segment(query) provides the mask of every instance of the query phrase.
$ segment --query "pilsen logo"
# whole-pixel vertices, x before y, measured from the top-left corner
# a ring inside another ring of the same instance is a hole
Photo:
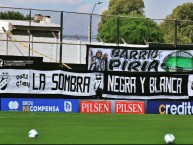
[[[11,79],[10,78],[9,74],[7,72],[3,72],[1,76],[0,77],[0,88],[1,90],[5,90],[7,86]]]

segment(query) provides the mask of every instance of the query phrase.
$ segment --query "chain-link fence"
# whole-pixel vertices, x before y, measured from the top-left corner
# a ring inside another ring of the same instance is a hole
[[[106,16],[90,13],[82,13],[61,11],[51,10],[31,9],[8,7],[1,7],[0,24],[0,41],[1,47],[0,51],[1,55],[34,56],[39,56],[43,57],[45,62],[73,63],[86,64],[86,44],[101,45],[121,45],[127,46],[130,44],[146,45],[150,42],[158,43],[162,43],[166,40],[175,46],[179,44],[191,44],[193,40],[193,21],[173,20],[166,20],[163,25],[163,19],[156,19],[142,18],[123,16]],[[112,23],[105,26],[105,29],[101,27],[105,22]],[[160,32],[155,32],[155,27],[160,27]],[[107,34],[101,34],[101,29],[105,30]],[[158,35],[163,35],[163,38],[159,38]],[[20,12],[24,17],[19,16]],[[7,16],[3,15],[6,11]],[[14,12],[14,14],[9,12]]]

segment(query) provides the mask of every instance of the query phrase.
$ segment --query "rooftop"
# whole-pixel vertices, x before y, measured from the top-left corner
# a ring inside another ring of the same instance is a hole
[[[24,26],[39,27],[58,27],[59,29],[60,25],[59,24],[51,23],[41,22],[39,23],[31,21],[31,25],[28,20],[0,20],[2,21],[9,22],[11,25],[16,26]]]

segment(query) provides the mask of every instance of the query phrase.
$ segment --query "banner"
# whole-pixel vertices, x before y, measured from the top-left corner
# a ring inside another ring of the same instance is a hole
[[[99,88],[103,89],[103,74],[101,73],[80,73],[70,72],[58,70],[51,71],[49,70],[39,71],[41,70],[27,70],[5,69],[0,69],[0,93],[16,93],[37,94],[58,94],[74,96],[92,96],[96,94],[96,90]]]
[[[137,73],[119,72],[121,71],[103,72],[74,72],[59,70],[40,70],[8,69],[0,69],[0,94],[43,94],[56,95],[56,94],[69,96],[88,97],[102,97],[108,98],[127,99],[161,99],[165,98],[170,99],[187,99],[191,96],[193,96],[193,75],[188,74],[164,73],[140,73],[142,74]]]
[[[140,72],[171,72],[173,71],[177,72],[188,71],[192,71],[193,69],[193,50],[172,50],[166,49],[160,50],[160,49],[138,48],[127,47],[105,46],[97,46],[87,45],[87,68],[88,70],[99,71],[119,71]]]
[[[144,114],[145,112],[145,103],[143,102],[139,102],[123,101],[115,101],[115,113],[120,114]]]
[[[1,110],[4,111],[18,111],[35,112],[78,112],[79,110],[79,104],[78,100],[73,100],[55,99],[38,99],[20,98],[2,98],[1,101]]]
[[[109,101],[97,101],[93,100],[89,101],[90,100],[84,101],[85,100],[81,101],[80,102],[80,113],[111,113],[111,102]]]
[[[27,56],[18,56],[4,55],[0,55],[0,68],[24,68],[29,66],[32,67],[39,65],[40,63],[43,64],[43,57],[34,57],[30,56],[30,58]]]
[[[181,115],[193,115],[193,101],[147,101],[147,113],[150,114],[167,114],[165,115],[169,114],[176,115],[176,114]]]
[[[171,75],[163,74],[153,74],[155,75],[147,74],[143,74],[139,75],[133,74],[124,73],[110,72],[104,72],[104,84],[103,97],[111,98],[126,99],[150,99],[161,98],[182,99],[187,99],[188,97],[193,95],[193,86],[189,92],[187,88],[190,88],[191,83],[187,83],[192,81],[188,79],[192,79],[188,76],[190,75],[179,75],[175,74]]]

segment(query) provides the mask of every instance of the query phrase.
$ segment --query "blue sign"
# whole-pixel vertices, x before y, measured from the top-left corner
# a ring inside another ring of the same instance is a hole
[[[20,98],[2,98],[1,101],[1,110],[4,111],[19,111],[36,112],[78,112],[79,110],[79,104],[78,100],[74,100],[70,99],[71,100],[59,99],[38,99]]]
[[[193,101],[147,101],[147,113],[150,114],[171,114],[176,115],[174,114],[183,115],[192,115],[193,113]]]

